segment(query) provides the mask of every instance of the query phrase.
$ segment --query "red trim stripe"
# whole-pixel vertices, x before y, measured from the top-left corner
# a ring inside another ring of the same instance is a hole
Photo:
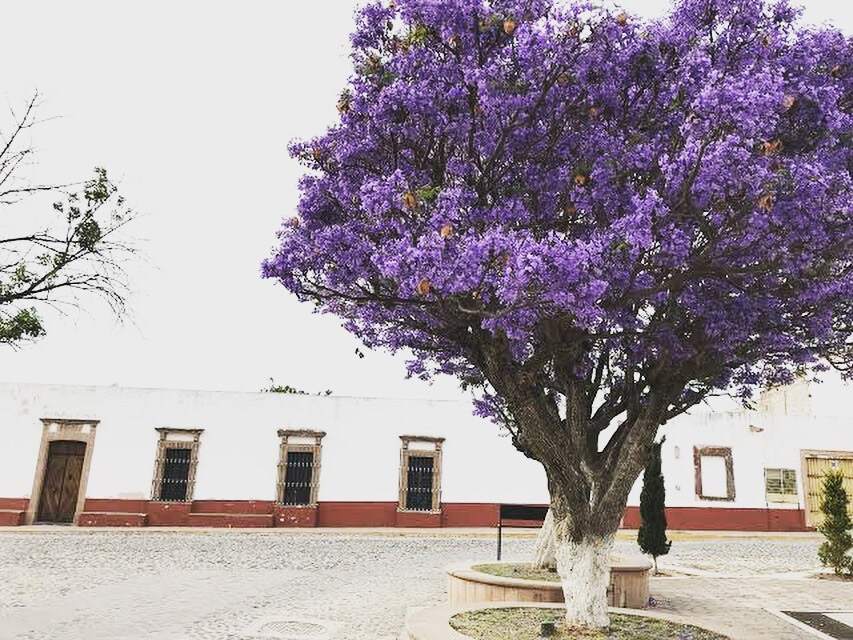
[[[146,500],[90,499],[85,500],[84,512],[79,519],[80,526],[193,526],[216,527],[491,527],[497,526],[499,505],[495,503],[444,503],[441,513],[398,512],[397,503],[376,501],[351,502],[337,501],[321,502],[315,507],[283,507],[271,501],[255,500],[200,500],[189,503],[166,503]],[[666,510],[669,529],[674,530],[787,531],[808,531],[803,509],[773,509],[718,507],[671,507]],[[22,523],[29,501],[25,498],[0,498],[0,526],[14,526]],[[636,529],[640,523],[638,507],[629,506],[624,513],[623,528]]]

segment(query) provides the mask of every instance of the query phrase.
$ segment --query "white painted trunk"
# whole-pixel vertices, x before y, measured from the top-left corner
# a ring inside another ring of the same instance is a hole
[[[555,523],[552,510],[549,509],[535,543],[532,566],[536,569],[551,569],[556,567],[556,532]]]
[[[566,619],[570,628],[603,628],[609,626],[607,591],[609,585],[610,573],[609,561],[613,543],[613,536],[588,538],[578,542],[557,539],[556,544],[557,569],[561,579],[566,603]]]

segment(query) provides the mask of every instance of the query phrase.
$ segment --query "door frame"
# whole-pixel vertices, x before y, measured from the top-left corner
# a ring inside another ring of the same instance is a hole
[[[803,489],[803,498],[805,522],[807,527],[814,528],[812,521],[811,514],[812,509],[809,500],[809,488],[808,479],[807,458],[830,459],[853,459],[853,451],[813,450],[800,450],[800,459],[801,465],[800,470],[801,482]]]
[[[31,495],[25,517],[24,524],[32,524],[37,522],[37,516],[48,460],[49,446],[51,442],[59,440],[84,442],[86,446],[78,491],[77,502],[72,523],[77,524],[79,516],[84,508],[88,478],[95,438],[96,428],[100,421],[91,419],[42,418],[42,433]]]

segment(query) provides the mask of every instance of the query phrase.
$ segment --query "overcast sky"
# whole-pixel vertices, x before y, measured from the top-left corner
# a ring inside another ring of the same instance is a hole
[[[333,389],[336,395],[459,397],[455,382],[446,378],[432,385],[404,378],[403,358],[369,351],[363,360],[354,355],[359,344],[333,317],[316,315],[272,282],[259,278],[259,263],[270,252],[281,219],[294,213],[300,167],[287,157],[287,141],[317,134],[336,120],[335,103],[350,71],[347,42],[356,2],[349,0],[253,2],[26,2],[4,3],[0,58],[3,62],[0,108],[19,106],[37,89],[44,97],[41,116],[58,116],[32,133],[39,160],[36,177],[56,181],[84,179],[96,165],[106,167],[134,208],[144,215],[132,231],[149,262],[130,265],[132,323],[119,324],[101,304],[63,318],[46,315],[48,335],[38,343],[3,352],[2,381],[255,391],[270,379],[309,390]],[[849,33],[853,32],[851,4],[833,0],[810,0],[805,14],[810,23],[830,20]],[[664,11],[665,1],[635,0],[621,3],[629,10],[649,15]]]

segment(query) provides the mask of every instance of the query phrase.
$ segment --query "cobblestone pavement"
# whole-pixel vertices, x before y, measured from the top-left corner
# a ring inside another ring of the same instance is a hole
[[[320,619],[340,626],[333,637],[342,640],[389,640],[397,635],[408,607],[439,604],[446,598],[446,579],[442,569],[448,562],[494,558],[495,539],[481,536],[411,536],[297,532],[243,533],[223,531],[203,532],[48,531],[31,533],[0,532],[0,640],[248,640],[258,637],[259,621]],[[704,572],[700,577],[655,578],[651,589],[662,609],[694,614],[697,621],[729,629],[735,638],[802,639],[811,637],[764,612],[761,607],[830,609],[853,608],[853,585],[829,581],[768,575],[816,569],[817,537],[784,538],[720,538],[676,540],[665,564]],[[529,559],[532,537],[510,537],[503,542],[506,559]],[[639,553],[633,541],[618,540],[617,553]]]
[[[661,566],[685,567],[703,572],[747,576],[818,570],[820,565],[817,559],[817,551],[821,538],[816,535],[748,537],[712,537],[693,539],[680,539],[676,536],[669,554],[660,559]],[[640,553],[639,548],[625,539],[617,542],[617,548],[625,548],[634,553]]]

